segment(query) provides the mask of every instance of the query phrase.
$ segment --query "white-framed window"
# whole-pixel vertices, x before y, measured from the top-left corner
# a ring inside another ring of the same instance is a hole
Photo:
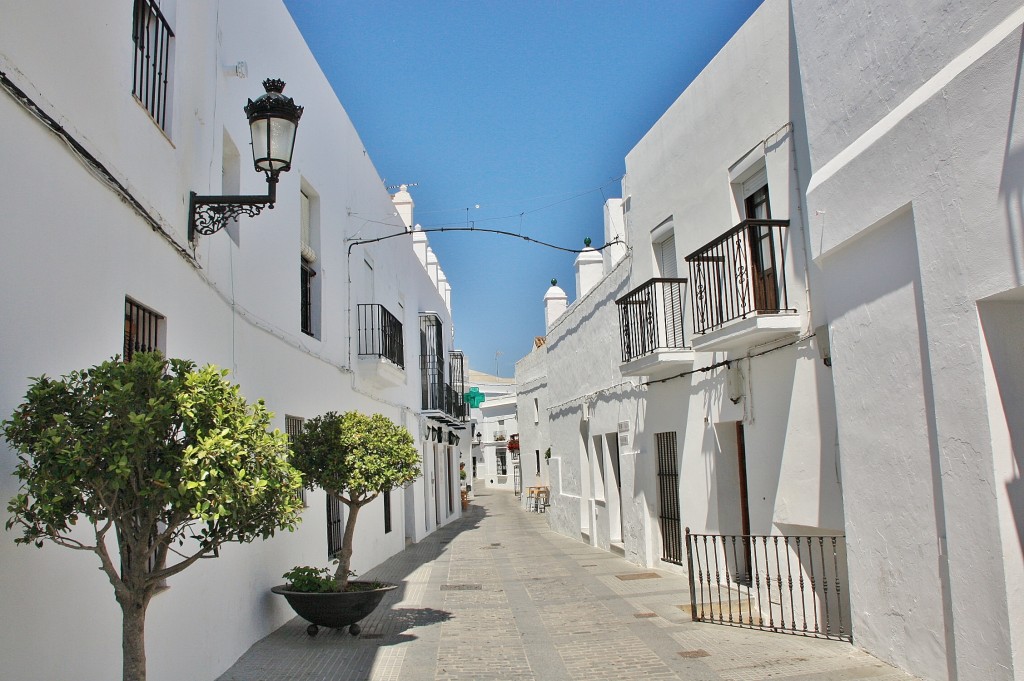
[[[305,335],[320,339],[321,284],[318,276],[320,268],[318,252],[320,244],[319,223],[319,196],[303,178],[301,183],[300,202],[300,329]]]
[[[500,476],[507,475],[507,449],[503,447],[496,448],[496,474]]]
[[[678,270],[673,218],[669,217],[651,231],[651,238],[656,277],[665,278],[678,278]]]

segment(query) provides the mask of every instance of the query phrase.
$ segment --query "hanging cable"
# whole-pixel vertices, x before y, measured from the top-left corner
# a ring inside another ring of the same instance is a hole
[[[440,227],[398,232],[371,239],[353,240],[349,242],[348,252],[350,256],[352,246],[374,243],[397,237],[407,236],[417,233],[450,232],[474,232],[489,233],[518,238],[528,242],[565,252],[576,253],[581,253],[585,250],[601,251],[617,243],[623,243],[618,238],[599,247],[592,247],[588,246],[582,249],[576,249],[564,247],[538,240],[528,236],[507,231],[470,226],[472,227]]]

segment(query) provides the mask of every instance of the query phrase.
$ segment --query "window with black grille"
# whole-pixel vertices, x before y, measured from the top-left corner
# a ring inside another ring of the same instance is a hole
[[[314,336],[313,319],[313,279],[316,275],[315,270],[304,262],[302,262],[300,267],[301,317],[301,330],[305,335]]]
[[[133,57],[133,94],[150,114],[155,122],[166,132],[169,126],[169,85],[172,67],[174,34],[165,16],[156,0],[135,0],[134,5],[132,38],[134,46]]]
[[[290,445],[294,443],[294,439],[298,436],[302,429],[304,422],[304,418],[287,415],[285,417],[285,432],[289,440]],[[308,507],[306,489],[304,486],[301,491],[301,499],[303,507]]]
[[[336,557],[340,553],[342,546],[344,522],[344,518],[342,508],[342,503],[337,497],[329,493],[326,495],[327,513],[327,523],[328,557],[332,559]]]
[[[163,316],[129,298],[125,298],[124,336],[123,355],[124,361],[130,361],[136,352],[150,352],[156,350],[163,350],[163,329],[165,320]]]
[[[682,537],[679,498],[679,474],[677,452],[677,438],[675,432],[655,433],[658,473],[659,522],[662,539],[662,560],[682,566]]]
[[[384,512],[384,534],[392,532],[392,521],[391,498],[391,491],[389,490],[382,493]]]

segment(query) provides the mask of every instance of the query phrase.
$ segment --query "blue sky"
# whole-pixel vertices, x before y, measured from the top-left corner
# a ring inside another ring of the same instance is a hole
[[[625,156],[757,7],[762,0],[678,0],[674,2],[551,1],[529,0],[510,2],[436,0],[412,2],[284,0],[288,8],[354,124],[377,169],[388,185],[414,182],[415,220],[425,228],[467,224],[515,232],[564,247],[581,248],[586,235],[602,244],[604,199],[620,196]],[[430,234],[430,241],[453,288],[452,298],[457,347],[465,351],[472,369],[513,376],[514,362],[531,351],[534,337],[545,333],[542,298],[554,277],[574,300],[574,255],[503,236],[456,232]]]

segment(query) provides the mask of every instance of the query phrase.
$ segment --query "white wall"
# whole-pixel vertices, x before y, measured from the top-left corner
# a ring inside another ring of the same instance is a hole
[[[5,92],[0,92],[1,156],[22,159],[21,168],[0,186],[5,256],[0,281],[9,294],[0,303],[5,324],[0,332],[0,414],[10,414],[22,398],[30,376],[55,375],[96,364],[122,350],[124,301],[126,294],[166,316],[166,353],[229,367],[249,399],[264,398],[282,429],[285,414],[309,418],[330,409],[381,412],[409,428],[419,441],[418,311],[440,310],[450,349],[452,324],[444,303],[404,238],[353,249],[353,260],[370,252],[378,266],[373,299],[358,280],[350,287],[345,236],[384,234],[388,227],[365,227],[349,215],[389,216],[394,208],[361,142],[281,3],[177,3],[172,123],[168,139],[131,96],[131,3],[90,6],[51,2],[0,2],[0,69],[103,163],[156,219],[168,238],[155,231]],[[202,561],[170,580],[170,590],[154,598],[147,624],[149,679],[213,679],[253,643],[293,615],[284,603],[268,591],[295,564],[327,565],[324,494],[312,493],[299,530],[264,542],[223,548],[220,559]],[[10,531],[0,540],[0,612],[23,614],[0,623],[0,653],[6,677],[22,679],[110,679],[120,674],[120,617],[109,587],[91,555],[49,547],[39,550],[15,546]],[[219,193],[222,140],[227,133],[241,152],[241,192],[262,193],[266,185],[247,159],[248,132],[242,105],[262,93],[261,78],[278,76],[288,82],[287,93],[306,109],[299,127],[293,170],[281,177],[276,209],[240,222],[238,245],[224,232],[199,239],[193,256],[185,241],[188,191]],[[379,302],[395,313],[403,302],[407,361],[403,381],[385,387],[353,374],[355,306],[361,302]],[[297,278],[300,183],[319,194],[322,321],[318,340],[300,333]],[[360,573],[405,547],[405,493],[393,496],[394,531],[384,535],[382,501],[362,510],[353,567]],[[11,453],[0,444],[0,497],[10,498],[17,490]],[[249,79],[225,76],[221,65],[248,62]],[[414,510],[417,525],[428,529],[423,506]],[[275,42],[251,39],[271,32]],[[51,636],[62,642],[55,654]]]
[[[836,3],[826,12],[819,3],[796,1],[794,13],[812,166],[807,199],[814,259],[828,281],[827,308],[831,329],[855,621],[855,640],[868,651],[927,679],[1012,679],[1021,675],[1022,645],[1020,616],[1022,515],[1018,491],[1020,451],[1008,425],[1020,420],[1014,396],[1020,368],[1000,349],[1017,330],[999,300],[1018,300],[1024,283],[1020,207],[1024,177],[1018,157],[1023,140],[1019,122],[1022,11],[1018,2],[954,3]]]

